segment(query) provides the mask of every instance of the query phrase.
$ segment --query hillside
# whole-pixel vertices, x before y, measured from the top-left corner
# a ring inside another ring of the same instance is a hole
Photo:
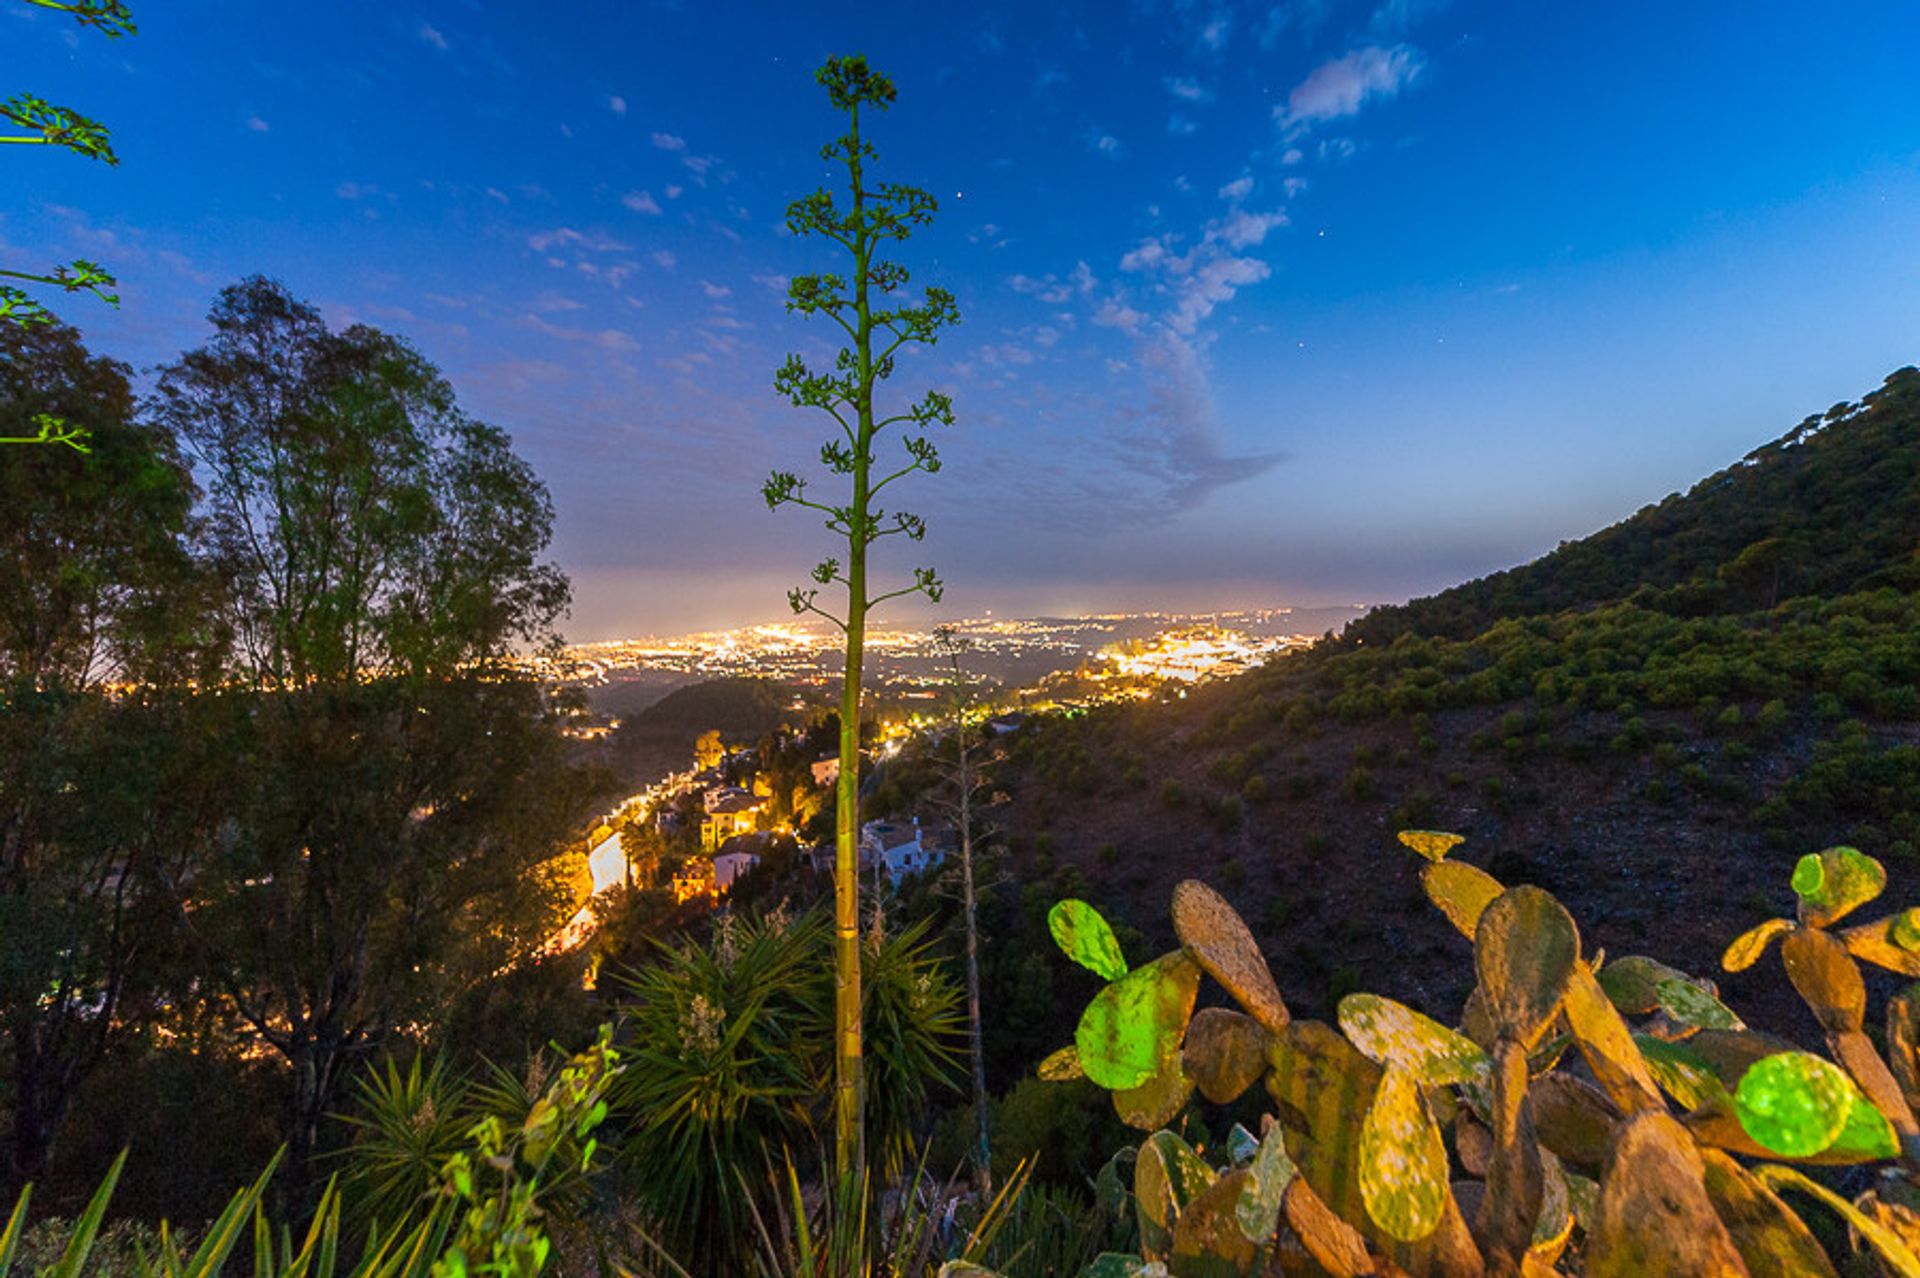
[[[1800,853],[1846,841],[1887,862],[1890,906],[1920,902],[1920,594],[1914,552],[1920,504],[1920,374],[1905,368],[1861,405],[1810,423],[1690,490],[1538,562],[1358,621],[1343,638],[1176,701],[1107,707],[1076,720],[1045,720],[1021,735],[996,784],[1009,796],[995,814],[1033,897],[1078,891],[1163,942],[1168,894],[1181,877],[1204,877],[1231,897],[1262,939],[1286,993],[1308,1013],[1326,1015],[1340,994],[1362,986],[1453,1017],[1472,979],[1460,940],[1425,901],[1397,828],[1447,828],[1470,836],[1459,854],[1510,882],[1531,881],[1562,895],[1594,945],[1616,955],[1643,952],[1724,981],[1735,1002],[1796,1035],[1812,1031],[1775,966],[1721,978],[1717,958],[1726,941],[1768,915],[1791,913],[1790,870]],[[1755,550],[1773,540],[1792,552]]]
[[[608,741],[607,760],[624,782],[639,787],[689,765],[699,735],[717,729],[728,743],[756,741],[783,723],[804,722],[808,712],[794,709],[796,690],[765,679],[729,678],[703,682],[675,690],[624,720]]]
[[[1378,644],[1408,633],[1469,639],[1500,619],[1532,616],[1626,600],[1686,616],[1746,612],[1798,595],[1834,596],[1887,584],[1909,591],[1920,586],[1920,448],[1920,370],[1906,366],[1857,404],[1843,403],[1812,417],[1720,472],[1588,538],[1568,543],[1533,563],[1471,581],[1405,605],[1378,608],[1347,626],[1347,639]]]

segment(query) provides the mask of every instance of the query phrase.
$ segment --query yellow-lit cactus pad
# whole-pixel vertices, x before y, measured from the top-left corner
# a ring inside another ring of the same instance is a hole
[[[1878,897],[1886,885],[1885,869],[1877,860],[1850,847],[1840,846],[1802,856],[1793,871],[1791,885],[1801,901],[1803,916],[1814,926],[1828,926],[1859,906]]]
[[[1427,1086],[1450,1085],[1486,1079],[1491,1064],[1485,1052],[1470,1039],[1400,1003],[1376,995],[1363,993],[1346,996],[1338,1006],[1339,1025],[1351,1043],[1374,1062],[1406,1069]]]
[[[1465,841],[1464,836],[1453,833],[1423,830],[1405,830],[1397,835],[1398,841],[1427,860],[1436,863],[1443,861],[1452,849]]]
[[[1360,1142],[1359,1183],[1368,1214],[1386,1235],[1406,1243],[1426,1237],[1439,1223],[1448,1196],[1446,1151],[1440,1133],[1421,1098],[1418,1081],[1405,1069],[1389,1067],[1384,1073],[1362,1127]]]

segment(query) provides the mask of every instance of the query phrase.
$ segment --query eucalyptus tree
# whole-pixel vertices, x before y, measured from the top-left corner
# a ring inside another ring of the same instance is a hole
[[[217,819],[201,734],[189,728],[195,711],[182,693],[206,651],[197,603],[204,595],[187,551],[194,489],[186,464],[167,433],[137,419],[125,366],[89,353],[72,327],[52,322],[28,326],[0,325],[0,437],[53,417],[89,432],[93,456],[79,467],[43,449],[16,450],[0,467],[0,766],[0,1026],[9,1065],[0,1075],[0,1107],[9,1117],[0,1177],[21,1183],[44,1170],[75,1090],[116,1044],[140,1032],[163,997],[170,922],[154,912],[150,887]]]
[[[204,553],[223,586],[218,617],[231,642],[223,700],[235,703],[232,827],[177,889],[178,916],[219,1005],[292,1068],[287,1134],[298,1174],[351,1064],[400,1024],[431,1025],[454,991],[535,951],[560,901],[549,858],[581,796],[539,684],[511,659],[516,645],[545,643],[569,593],[565,577],[542,559],[554,515],[545,488],[499,429],[465,415],[439,372],[401,339],[362,325],[332,332],[315,309],[273,282],[254,277],[222,291],[213,308],[211,341],[161,370],[149,413],[183,439],[206,483]]]
[[[53,147],[113,166],[119,164],[107,129],[99,121],[30,93],[17,93],[0,104],[0,125],[14,131],[0,133],[0,144]],[[66,293],[87,292],[117,307],[116,278],[100,264],[82,258],[41,273],[0,269],[0,318],[22,325],[45,323],[53,318],[43,303],[11,280],[53,288]],[[81,25],[115,38],[137,31],[123,0],[21,0],[29,6],[69,14]],[[41,414],[31,422],[32,433],[0,435],[0,443],[60,443],[88,453],[87,431],[51,414]]]
[[[895,87],[860,56],[831,57],[815,74],[835,109],[847,115],[847,132],[822,148],[822,160],[846,168],[845,204],[824,187],[791,203],[785,221],[793,235],[823,237],[839,249],[848,271],[801,274],[790,282],[786,309],[804,316],[825,315],[845,337],[829,370],[816,369],[798,354],[790,355],[775,375],[775,389],[797,407],[817,409],[832,419],[837,430],[818,451],[822,466],[848,486],[833,501],[809,497],[807,481],[792,471],[774,471],[762,489],[770,510],[792,504],[818,513],[845,548],[813,569],[814,586],[792,589],[788,600],[796,613],[820,615],[842,632],[845,648],[836,803],[834,963],[835,977],[835,1107],[838,1168],[856,1180],[864,1168],[862,1043],[858,884],[858,798],[864,641],[869,613],[885,601],[917,593],[937,602],[942,585],[931,568],[915,568],[910,585],[876,592],[869,575],[870,553],[883,538],[923,539],[926,524],[919,516],[878,504],[885,490],[914,473],[939,470],[938,451],[925,433],[903,433],[897,463],[880,462],[879,437],[894,426],[921,431],[953,422],[951,399],[935,389],[889,413],[876,405],[876,391],[895,371],[897,355],[908,343],[930,344],[960,317],[950,292],[929,286],[918,303],[906,299],[909,269],[885,255],[933,218],[938,206],[932,194],[915,187],[874,180],[867,171],[876,151],[861,135],[861,110],[883,110],[896,99]],[[819,599],[829,586],[844,590],[844,608],[837,613]]]

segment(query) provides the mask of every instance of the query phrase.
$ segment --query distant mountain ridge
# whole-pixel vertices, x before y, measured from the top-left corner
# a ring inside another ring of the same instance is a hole
[[[1896,371],[1858,404],[1843,403],[1814,416],[1722,471],[1589,537],[1566,543],[1540,559],[1401,605],[1380,607],[1349,624],[1342,638],[1368,644],[1388,643],[1403,634],[1469,639],[1500,620],[1590,608],[1631,599],[1637,605],[1688,617],[1749,612],[1798,595],[1834,596],[1889,585],[1908,591],[1920,583],[1920,371],[1909,365]]]

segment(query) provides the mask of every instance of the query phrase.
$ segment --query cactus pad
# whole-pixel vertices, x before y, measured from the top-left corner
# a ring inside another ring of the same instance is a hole
[[[1430,862],[1437,863],[1443,861],[1452,849],[1465,841],[1464,836],[1452,833],[1423,830],[1406,830],[1398,833],[1397,838],[1399,842]]]
[[[1075,1043],[1083,1070],[1092,1081],[1113,1091],[1138,1087],[1156,1074],[1167,1056],[1177,1057],[1180,1042],[1197,996],[1199,969],[1184,952],[1176,951],[1133,971],[1107,986],[1088,1004],[1076,1029]]]
[[[1249,1174],[1235,1209],[1236,1218],[1243,1235],[1255,1244],[1265,1244],[1274,1238],[1287,1186],[1298,1173],[1286,1152],[1283,1129],[1276,1123],[1272,1123],[1247,1169]]]
[[[1585,1278],[1728,1278],[1745,1272],[1739,1253],[1715,1211],[1703,1185],[1704,1168],[1699,1153],[1684,1128],[1663,1112],[1647,1111],[1630,1119],[1616,1140],[1604,1175],[1584,1256]]]
[[[1458,1084],[1486,1078],[1491,1064],[1485,1052],[1470,1039],[1398,1002],[1362,992],[1344,997],[1337,1010],[1340,1027],[1354,1046],[1375,1062],[1408,1070],[1425,1085],[1434,1086]]]
[[[1859,906],[1878,897],[1886,885],[1886,873],[1881,863],[1854,848],[1841,846],[1802,856],[1793,871],[1791,884],[1800,901],[1801,918],[1811,927],[1828,927]]]
[[[1727,1154],[1711,1148],[1700,1150],[1705,1171],[1704,1182],[1709,1198],[1745,1262],[1750,1278],[1837,1278],[1837,1274],[1821,1246],[1803,1222],[1776,1195]]]
[[[1855,1092],[1844,1072],[1830,1062],[1805,1052],[1784,1052],[1763,1058],[1745,1071],[1735,1092],[1736,1110],[1743,1130],[1760,1146],[1785,1157],[1801,1157],[1816,1154],[1830,1146],[1845,1128]]]
[[[1181,1212],[1174,1226],[1170,1271],[1184,1278],[1238,1278],[1255,1273],[1255,1246],[1240,1230],[1235,1210],[1250,1176],[1243,1168],[1226,1173],[1203,1191]]]
[[[1164,1058],[1156,1072],[1136,1087],[1112,1090],[1111,1099],[1116,1112],[1127,1125],[1143,1131],[1153,1131],[1172,1121],[1186,1105],[1194,1091],[1194,1079],[1183,1069],[1181,1054],[1176,1051]]]
[[[1574,968],[1579,965],[1579,938],[1576,925],[1564,907],[1548,893],[1525,884],[1505,891],[1482,912],[1475,930],[1475,966],[1488,1015],[1500,1033],[1529,1047],[1538,1041],[1557,1012]]]
[[[1189,1026],[1182,1054],[1184,1065],[1202,1094],[1214,1104],[1229,1104],[1257,1082],[1266,1069],[1266,1048],[1271,1035],[1254,1019],[1224,1008],[1207,1008],[1195,1013]]]
[[[1796,925],[1790,920],[1775,918],[1758,925],[1737,937],[1726,949],[1722,958],[1722,968],[1729,972],[1745,971],[1761,958],[1774,938],[1793,929]]]
[[[1920,939],[1920,910],[1911,909],[1901,913],[1847,929],[1838,935],[1849,951],[1859,959],[1910,977],[1920,976],[1920,949],[1914,948]]]
[[[1464,862],[1442,861],[1423,867],[1422,883],[1430,899],[1466,938],[1473,939],[1481,912],[1505,890],[1504,886],[1484,871]]]
[[[1744,1023],[1717,998],[1699,985],[1686,978],[1670,978],[1659,981],[1656,988],[1659,1005],[1669,1018],[1681,1024],[1701,1029],[1740,1030],[1745,1028]]]
[[[1864,1022],[1866,991],[1859,968],[1841,940],[1828,933],[1814,929],[1798,929],[1784,940],[1781,953],[1789,980],[1829,1033],[1858,1031]]]
[[[1176,886],[1172,901],[1172,919],[1176,935],[1205,971],[1237,1000],[1245,1011],[1268,1030],[1277,1034],[1284,1030],[1290,1017],[1266,962],[1245,923],[1224,898],[1198,880],[1185,880]]]
[[[1359,1183],[1368,1214],[1387,1236],[1408,1243],[1428,1236],[1439,1223],[1448,1195],[1446,1152],[1440,1134],[1420,1094],[1418,1081],[1408,1069],[1388,1066],[1367,1112],[1360,1137]]]
[[[1053,1052],[1041,1062],[1037,1069],[1037,1076],[1044,1081],[1066,1081],[1087,1077],[1080,1061],[1077,1047],[1071,1045]]]
[[[1174,1225],[1186,1205],[1213,1183],[1216,1174],[1175,1132],[1163,1130],[1154,1133],[1141,1144],[1134,1168],[1134,1194],[1143,1256],[1149,1259],[1163,1259],[1171,1249]]]
[[[1127,973],[1128,967],[1112,928],[1094,907],[1081,899],[1065,899],[1056,903],[1048,913],[1049,931],[1058,945],[1069,958],[1108,981],[1117,981]]]
[[[1618,1010],[1630,1016],[1647,1015],[1661,1008],[1657,987],[1662,980],[1685,979],[1683,973],[1657,960],[1641,955],[1628,955],[1614,960],[1603,966],[1593,965],[1596,978]]]

